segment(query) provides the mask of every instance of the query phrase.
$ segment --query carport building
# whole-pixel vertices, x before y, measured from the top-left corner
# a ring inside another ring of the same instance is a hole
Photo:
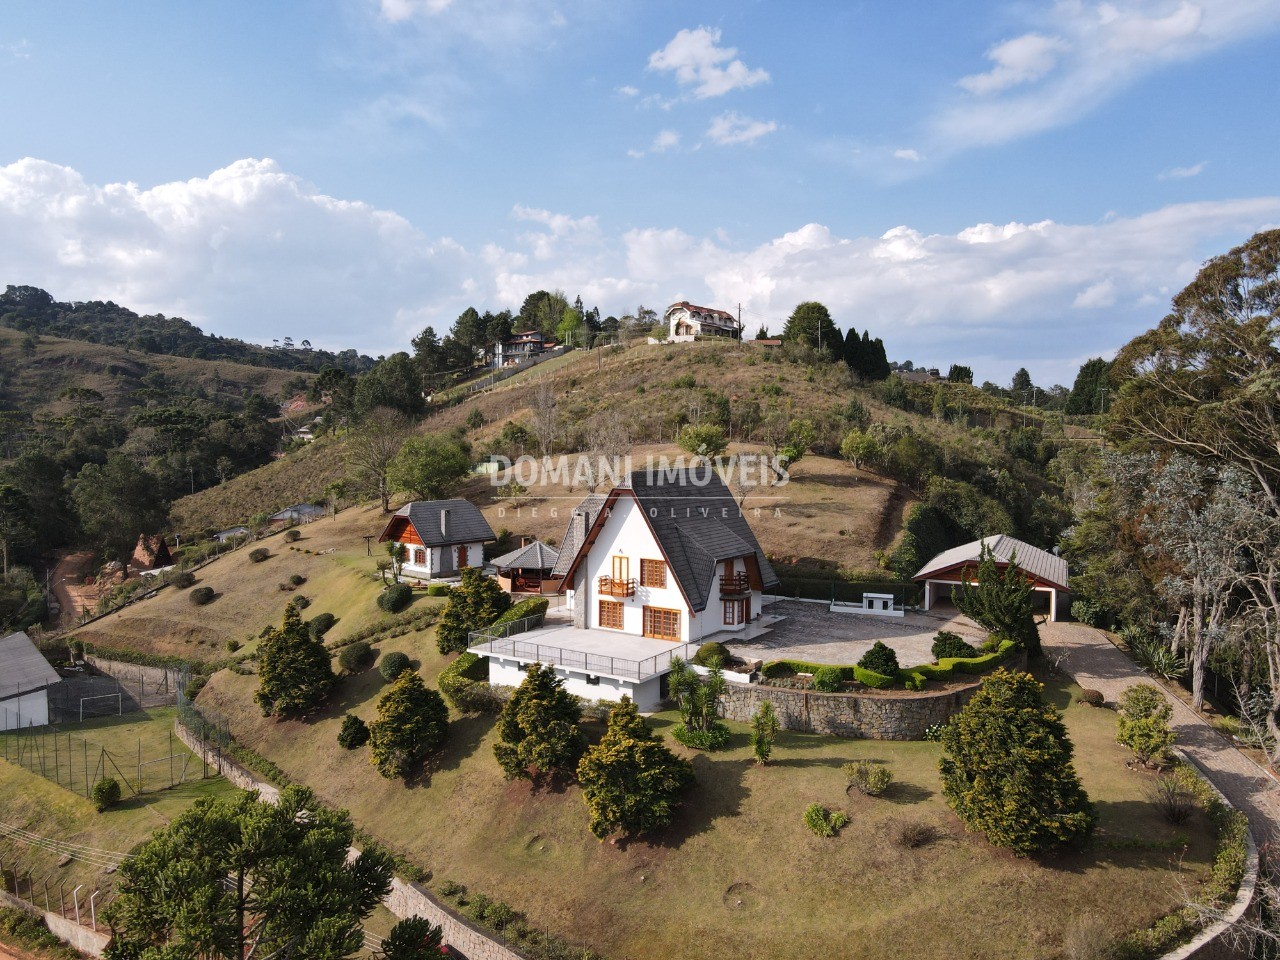
[[[983,545],[990,550],[999,569],[1004,570],[1013,562],[1028,576],[1034,592],[1046,598],[1050,620],[1058,621],[1060,610],[1065,609],[1069,599],[1067,562],[1063,558],[1007,535],[997,535],[953,548],[937,555],[913,577],[913,581],[924,585],[923,610],[928,611],[938,602],[951,600],[952,592],[963,582],[974,583]]]

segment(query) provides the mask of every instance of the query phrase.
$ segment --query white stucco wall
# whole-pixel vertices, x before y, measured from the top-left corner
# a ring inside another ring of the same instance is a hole
[[[0,731],[4,731],[35,726],[45,726],[49,721],[48,713],[47,690],[41,690],[0,701]]]
[[[564,689],[576,696],[591,701],[600,700],[619,702],[623,695],[628,695],[642,712],[651,712],[657,710],[660,704],[660,678],[656,676],[640,682],[600,676],[596,684],[587,683],[587,673],[556,666],[556,675],[564,680]],[[494,685],[517,687],[524,680],[527,664],[512,659],[489,655],[489,682]]]
[[[429,579],[439,576],[456,576],[456,553],[459,545],[425,548],[419,545],[404,543],[409,556],[413,558],[415,550],[423,550],[426,554],[426,565],[407,561],[402,567],[404,574],[411,577]],[[467,566],[483,567],[483,545],[477,542],[465,545],[467,552]]]

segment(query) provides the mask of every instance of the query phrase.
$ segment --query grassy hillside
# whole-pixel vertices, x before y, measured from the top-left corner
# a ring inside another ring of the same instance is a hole
[[[24,349],[25,333],[0,326],[0,371],[6,371],[0,383],[0,406],[21,410],[40,418],[69,415],[74,409],[74,402],[57,398],[67,387],[84,387],[102,394],[106,411],[121,414],[145,403],[146,392],[162,384],[170,393],[188,395],[203,394],[213,401],[237,402],[252,392],[279,399],[286,384],[297,381],[299,373],[244,365],[226,361],[207,361],[131,351],[123,348],[48,336],[38,337],[32,349]]]

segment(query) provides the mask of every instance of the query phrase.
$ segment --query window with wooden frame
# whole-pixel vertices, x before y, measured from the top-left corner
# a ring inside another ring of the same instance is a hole
[[[623,629],[624,604],[619,602],[599,600],[598,623],[600,627],[619,630]]]
[[[643,635],[652,638],[677,641],[680,639],[680,611],[676,610],[645,606],[643,610]]]
[[[661,588],[666,588],[666,564],[663,560],[640,559],[640,586],[644,587]]]

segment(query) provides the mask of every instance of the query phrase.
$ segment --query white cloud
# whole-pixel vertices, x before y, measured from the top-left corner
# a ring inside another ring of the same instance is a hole
[[[453,0],[380,0],[380,11],[383,17],[392,22],[400,22],[423,14],[433,16],[439,14],[452,5]]]
[[[638,88],[630,85],[625,85],[618,88],[617,91],[621,96],[628,97],[635,97],[639,95],[640,91]]]
[[[963,77],[957,83],[968,95],[944,110],[932,124],[940,146],[952,150],[1005,142],[1074,122],[1142,77],[1169,64],[1190,60],[1239,40],[1252,38],[1280,26],[1280,4],[1267,0],[1110,0],[1106,2],[1059,0],[1048,11],[1035,15],[1034,29],[994,45],[986,55],[993,65],[988,71]]]
[[[893,156],[898,159],[914,163],[918,163],[923,159],[920,153],[916,149],[910,148],[901,148],[893,151]]]
[[[325,195],[269,160],[242,160],[204,177],[145,188],[131,183],[90,185],[73,169],[29,158],[0,169],[0,256],[9,282],[39,285],[60,299],[111,299],[140,311],[182,315],[216,333],[261,341],[287,335],[328,347],[353,347],[373,353],[402,349],[425,323],[446,328],[464,307],[515,308],[531,290],[563,288],[610,313],[669,302],[677,294],[712,304],[741,304],[753,315],[781,322],[801,300],[825,302],[841,325],[855,324],[885,338],[891,357],[938,365],[970,362],[980,378],[1002,380],[1023,364],[1041,381],[1069,380],[1077,354],[1111,351],[1161,317],[1171,294],[1185,285],[1205,258],[1280,220],[1280,196],[1172,205],[1143,215],[1083,225],[1042,222],[974,225],[954,233],[936,234],[903,224],[876,236],[844,237],[815,222],[751,247],[738,246],[710,225],[703,236],[660,224],[613,233],[593,215],[575,215],[520,204],[512,208],[515,238],[467,250],[446,237],[434,237],[393,212]]]
[[[742,115],[734,111],[729,111],[713,119],[707,131],[707,136],[714,142],[720,145],[733,145],[750,143],[776,130],[778,124],[774,121],[760,121]]]
[[[678,146],[681,139],[680,135],[677,131],[670,129],[663,129],[655,136],[648,149],[628,149],[627,154],[633,158],[642,158],[648,154],[665,152]]]
[[[1162,172],[1158,175],[1158,179],[1163,181],[1173,179],[1186,179],[1196,177],[1206,169],[1209,163],[1208,161],[1202,161],[1194,165],[1183,167],[1175,167]]]
[[[738,58],[736,48],[719,46],[722,31],[701,26],[693,30],[683,29],[663,48],[651,54],[648,63],[649,69],[674,73],[678,84],[692,88],[693,96],[703,99],[721,96],[735,89],[750,87],[769,80],[769,74],[763,69],[750,69]]]

